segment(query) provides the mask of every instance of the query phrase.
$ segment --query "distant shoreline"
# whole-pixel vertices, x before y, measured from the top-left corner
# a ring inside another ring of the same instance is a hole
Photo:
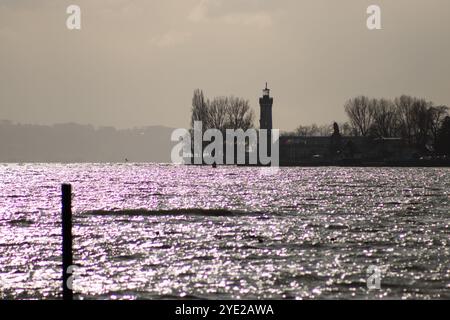
[[[333,162],[333,161],[317,163],[311,162],[309,163],[283,164],[279,166],[286,166],[284,167],[293,166],[311,166],[315,167],[320,166],[327,166],[350,167],[450,167],[450,160],[422,160],[400,161],[360,161],[362,162],[349,161],[343,160],[345,161],[339,161]]]
[[[345,161],[305,161],[293,163],[281,163],[278,167],[394,167],[392,168],[401,167],[414,167],[418,168],[425,167],[434,167],[438,168],[445,167],[450,167],[450,160],[425,160],[403,161],[378,161],[370,161],[352,162],[343,160]],[[247,165],[249,164],[241,165],[239,164],[234,166],[242,167],[269,167],[271,166],[257,165]],[[210,165],[203,164],[195,165],[197,164],[190,164],[196,166],[208,166]],[[228,165],[224,164],[218,166],[232,166],[234,165]]]
[[[372,167],[399,168],[445,168],[450,168],[450,160],[445,162],[427,161],[420,161],[378,162],[344,163],[346,162],[312,162],[290,163],[283,163],[278,166],[280,167],[334,167],[361,168],[359,167],[368,168]],[[13,164],[21,165],[34,164],[58,164],[62,165],[81,164],[102,164],[104,165],[109,164],[114,165],[121,164],[126,165],[141,164],[172,165],[172,163],[160,162],[145,162],[141,161],[135,162],[103,162],[81,161],[68,162],[54,161],[45,162],[37,161],[36,162],[30,161],[19,162],[15,161],[11,162],[0,162],[0,165]],[[217,166],[218,168],[223,167],[258,167],[262,168],[271,166],[242,164],[222,164]],[[211,165],[203,164],[185,164],[184,166],[190,166],[211,167]]]

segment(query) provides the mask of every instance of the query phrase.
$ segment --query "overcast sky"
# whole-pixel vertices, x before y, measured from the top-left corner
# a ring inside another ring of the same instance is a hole
[[[438,104],[450,104],[450,0],[341,0],[98,0],[0,0],[0,118],[19,122],[49,124],[60,122],[74,122],[114,126],[123,128],[145,125],[162,125],[184,128],[188,125],[192,93],[195,88],[202,88],[208,96],[233,94],[248,99],[259,118],[258,98],[266,80],[274,97],[274,127],[290,131],[300,124],[321,123],[345,120],[343,105],[348,98],[361,94],[392,98],[403,93],[424,97]],[[66,27],[66,7],[71,4],[80,5],[82,12],[82,31],[69,31]],[[382,30],[369,31],[366,26],[366,9],[372,3],[382,7]]]

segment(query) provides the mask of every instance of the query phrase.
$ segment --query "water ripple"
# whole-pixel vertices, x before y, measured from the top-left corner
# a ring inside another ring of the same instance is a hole
[[[74,191],[74,260],[78,267],[74,284],[78,299],[169,299],[173,298],[194,299],[238,298],[247,299],[284,298],[290,299],[303,298],[450,298],[450,228],[450,169],[438,168],[283,168],[275,175],[264,174],[258,168],[232,167],[213,168],[147,164],[3,164],[0,169],[0,297],[20,299],[60,297],[61,232],[60,219],[60,183],[72,182]],[[382,271],[381,290],[368,291],[366,284],[367,267],[376,264]]]

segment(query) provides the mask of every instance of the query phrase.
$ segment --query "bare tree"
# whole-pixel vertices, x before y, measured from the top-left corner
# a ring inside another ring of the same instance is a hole
[[[192,101],[191,120],[191,127],[193,127],[195,121],[202,121],[203,131],[210,129],[218,129],[223,132],[226,129],[240,129],[247,130],[253,126],[254,114],[250,107],[248,100],[231,96],[229,97],[216,97],[211,101],[205,98],[202,90],[195,89]]]
[[[431,124],[431,115],[429,111],[432,105],[432,103],[426,101],[426,100],[408,96],[403,96],[396,100],[401,103],[395,103],[399,106],[400,129],[405,139],[412,145],[420,147],[424,147],[427,143],[430,136]]]
[[[212,128],[218,129],[224,132],[226,127],[227,122],[227,118],[229,106],[228,99],[227,97],[215,97],[209,104],[208,110],[209,114],[209,122],[210,120],[209,126]]]
[[[395,103],[397,110],[397,114],[399,121],[399,129],[402,135],[410,144],[422,147],[431,143],[436,144],[439,128],[440,128],[445,117],[448,113],[448,108],[445,106],[434,106],[433,103],[426,100],[404,95],[395,99]]]
[[[195,89],[192,101],[191,118],[191,128],[193,128],[195,120],[196,121],[200,121],[203,123],[203,127],[204,131],[209,126],[209,122],[208,101],[205,100],[204,95],[202,90],[198,89]]]
[[[436,147],[437,152],[443,155],[445,155],[450,156],[450,116],[446,116],[442,121],[441,126],[438,132]]]
[[[252,127],[253,125],[254,116],[253,112],[250,108],[249,101],[244,99],[238,98],[232,96],[227,99],[228,103],[227,112],[227,121],[226,125],[227,129],[243,129],[244,131]]]
[[[398,127],[398,122],[396,109],[394,103],[391,101],[383,98],[381,99],[375,100],[375,104],[373,114],[373,123],[371,129],[371,133],[376,136],[381,137],[393,137],[397,135]]]
[[[396,107],[396,113],[398,118],[399,124],[399,129],[401,136],[407,140],[407,142],[412,143],[413,137],[413,120],[412,115],[410,111],[415,99],[412,96],[402,95],[401,97],[394,99],[394,103]]]
[[[437,143],[440,128],[441,128],[444,121],[444,120],[448,114],[449,107],[445,106],[437,106],[435,107],[431,107],[429,111],[430,112],[431,124],[431,133],[433,141],[433,144],[436,145]]]
[[[363,136],[367,136],[371,127],[373,122],[374,104],[372,100],[365,96],[361,96],[348,100],[345,105],[345,110],[349,118],[351,125],[355,128],[359,135]]]
[[[349,100],[345,105],[345,110],[350,120],[351,126],[356,130],[358,135],[366,136],[371,135],[381,137],[401,137],[411,145],[422,148],[424,148],[431,144],[436,145],[439,131],[445,118],[448,114],[448,108],[445,106],[434,106],[432,102],[422,99],[406,95],[402,95],[393,101],[386,99],[372,99],[362,96]]]
[[[429,141],[431,130],[431,115],[430,110],[432,103],[427,101],[423,99],[416,99],[411,109],[413,122],[413,135],[415,144],[420,147],[424,147]]]

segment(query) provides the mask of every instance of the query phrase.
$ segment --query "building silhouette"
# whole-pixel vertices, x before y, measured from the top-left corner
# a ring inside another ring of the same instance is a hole
[[[271,151],[272,129],[273,129],[272,116],[273,99],[270,95],[270,90],[268,87],[266,81],[266,85],[263,91],[263,96],[259,99],[260,109],[260,128],[267,131],[259,131],[259,140],[261,143],[261,137],[265,137],[266,143],[262,142],[262,145],[267,145],[267,154],[271,156],[272,149]]]
[[[329,136],[310,136],[284,135],[279,138],[279,147],[280,165],[284,166],[311,165],[385,165],[389,164],[394,165],[409,164],[414,158],[414,154],[418,151],[406,144],[404,140],[400,138],[381,138],[354,136],[345,136],[341,135],[338,124],[334,122],[333,129]],[[261,134],[267,134],[268,149],[268,153],[271,154],[271,131],[273,128],[272,115],[273,99],[270,95],[270,90],[267,86],[263,90],[263,96],[259,99],[260,109],[260,129],[266,129],[268,133],[260,132],[259,141],[261,144]]]
[[[266,81],[266,86],[263,90],[263,96],[259,99],[260,109],[260,129],[263,129],[272,130],[273,126],[272,123],[272,113],[273,99],[270,95],[270,90],[267,86],[267,82]]]

